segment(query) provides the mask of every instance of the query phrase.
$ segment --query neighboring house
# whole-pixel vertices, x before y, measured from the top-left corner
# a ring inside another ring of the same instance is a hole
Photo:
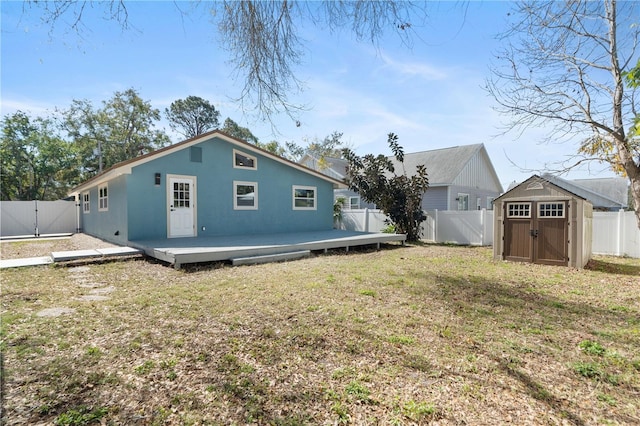
[[[116,165],[75,188],[72,193],[80,202],[83,232],[119,244],[135,241],[183,237],[204,237],[228,235],[246,235],[331,230],[333,226],[333,190],[346,186],[340,181],[262,150],[253,145],[218,131],[213,131]]]
[[[304,154],[306,155],[298,162],[307,167],[318,171],[326,175],[342,181],[346,179],[348,162],[344,159],[329,157],[319,159],[310,154]],[[334,200],[340,197],[344,198],[345,202],[344,209],[359,209],[368,208],[372,209],[376,208],[375,204],[363,201],[358,193],[346,187],[334,190]]]
[[[410,176],[415,174],[418,165],[423,164],[426,168],[429,180],[429,187],[423,199],[423,210],[468,210],[493,209],[492,201],[504,191],[486,150],[483,144],[475,144],[404,154],[404,165],[406,173]],[[339,179],[345,179],[347,162],[341,159],[326,158],[323,164],[312,156],[306,155],[302,160],[302,164]],[[372,207],[362,203],[357,193],[343,189],[338,189],[335,196],[344,196],[349,202],[349,206]],[[398,174],[403,173],[402,167],[395,158],[391,157]]]
[[[551,174],[545,173],[541,177],[560,187],[589,201],[593,205],[593,210],[600,211],[615,211],[628,208],[628,180],[624,178],[605,178],[569,180],[558,177]],[[515,187],[515,184],[510,185]]]

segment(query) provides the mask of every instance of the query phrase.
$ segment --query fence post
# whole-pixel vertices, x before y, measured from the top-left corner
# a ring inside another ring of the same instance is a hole
[[[434,214],[434,242],[437,243],[439,242],[438,237],[438,209],[435,209]]]
[[[39,237],[38,220],[38,204],[37,200],[34,200],[35,216],[35,228],[34,233],[35,237]]]
[[[364,215],[363,231],[365,232],[369,232],[369,209],[367,208],[365,208],[363,213]]]
[[[481,246],[485,246],[485,239],[487,232],[486,219],[486,209],[482,208],[480,211],[481,232],[480,244]]]
[[[623,240],[622,236],[624,219],[623,214],[624,216],[624,210],[621,208],[616,216],[616,224],[617,228],[616,237],[616,247],[615,252],[616,256],[621,256],[623,252]]]

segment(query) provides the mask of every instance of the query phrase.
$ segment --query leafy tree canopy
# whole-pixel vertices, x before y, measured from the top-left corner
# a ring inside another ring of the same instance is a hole
[[[294,142],[286,142],[286,155],[293,161],[300,161],[307,153],[318,161],[318,168],[322,169],[327,167],[326,158],[342,158],[345,144],[342,140],[343,133],[336,131],[327,136],[322,141],[316,138],[311,140],[305,140],[306,146],[299,145]]]
[[[62,112],[64,126],[69,136],[75,145],[80,157],[83,178],[88,178],[118,163],[155,150],[170,143],[169,138],[164,131],[155,129],[153,125],[160,120],[160,111],[152,107],[150,103],[142,99],[134,89],[129,89],[123,92],[116,92],[111,99],[104,101],[102,108],[94,108],[91,102],[87,100],[73,100],[70,108]]]
[[[259,141],[258,139],[248,128],[240,126],[240,125],[230,118],[227,118],[224,122],[223,126],[220,130],[224,132],[229,135],[237,138],[257,145]]]
[[[189,96],[185,99],[180,99],[171,103],[170,107],[165,109],[165,114],[170,124],[171,128],[189,139],[215,129],[220,125],[218,120],[220,114],[210,102],[202,98],[195,96]]]
[[[375,203],[390,219],[395,226],[396,232],[407,235],[407,241],[416,241],[420,239],[421,223],[427,218],[422,208],[422,199],[429,185],[427,172],[424,165],[418,165],[415,176],[407,176],[404,166],[404,150],[399,144],[397,135],[390,133],[388,137],[388,143],[396,159],[402,166],[404,171],[400,174],[396,173],[393,162],[387,157],[383,155],[374,156],[370,154],[360,157],[347,147],[343,151],[344,158],[348,161],[347,180],[350,188],[359,193],[363,200],[370,203]]]
[[[2,138],[0,142],[1,194],[1,200],[55,200],[65,197],[69,189],[78,182],[79,175],[77,165],[77,160],[73,146],[58,135],[58,130],[50,119],[37,118],[33,119],[23,112],[19,111],[13,114],[5,116],[2,121]]]

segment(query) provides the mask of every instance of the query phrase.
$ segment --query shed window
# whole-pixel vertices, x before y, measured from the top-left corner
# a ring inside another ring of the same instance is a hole
[[[565,203],[539,203],[538,206],[538,217],[543,218],[565,218]]]
[[[82,201],[83,213],[90,213],[90,193],[88,192],[86,192],[82,194]]]
[[[255,182],[242,182],[234,181],[234,209],[239,210],[258,210],[258,184]]]
[[[257,169],[257,161],[256,157],[250,155],[236,150],[234,150],[234,168]]]
[[[316,210],[317,192],[316,187],[300,186],[293,186],[293,210]]]
[[[531,203],[507,203],[507,217],[512,218],[531,218]]]
[[[107,211],[108,209],[108,186],[109,185],[105,184],[101,186],[100,185],[98,190],[99,194],[99,211]]]

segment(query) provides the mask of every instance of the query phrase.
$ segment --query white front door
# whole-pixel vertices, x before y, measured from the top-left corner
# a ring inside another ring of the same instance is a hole
[[[191,237],[196,236],[195,209],[196,177],[185,176],[168,175],[167,199],[168,205],[168,238],[181,237]]]

